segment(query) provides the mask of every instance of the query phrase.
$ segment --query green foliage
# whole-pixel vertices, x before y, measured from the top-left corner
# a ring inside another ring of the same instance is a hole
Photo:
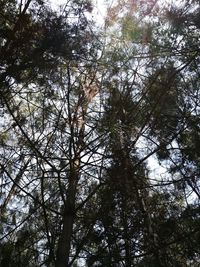
[[[140,30],[136,22],[134,22],[133,18],[130,16],[128,16],[124,18],[122,22],[122,35],[123,35],[125,39],[136,42],[140,39],[141,39],[141,28]]]
[[[134,1],[120,1],[108,10],[108,14],[104,30],[100,31],[88,17],[93,8],[89,1],[75,1],[67,1],[60,12],[54,11],[42,1],[0,1],[0,8],[0,92],[0,110],[2,119],[0,123],[0,168],[1,174],[0,197],[0,266],[28,266],[32,267],[41,266],[57,267],[72,266],[96,266],[177,267],[198,266],[200,262],[199,237],[199,202],[200,196],[199,185],[200,145],[199,96],[199,3],[195,1],[183,1],[180,6],[148,1],[139,4]]]

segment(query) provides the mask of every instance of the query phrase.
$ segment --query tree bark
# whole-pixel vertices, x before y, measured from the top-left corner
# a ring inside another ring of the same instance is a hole
[[[70,177],[69,180],[68,195],[64,210],[63,219],[63,227],[61,235],[58,244],[57,254],[56,267],[65,267],[69,266],[70,251],[71,245],[71,239],[73,230],[73,226],[75,213],[75,202],[76,192],[78,177],[78,173],[76,169],[73,169]],[[81,162],[77,162],[75,163],[79,163]],[[74,165],[73,168],[75,167]]]

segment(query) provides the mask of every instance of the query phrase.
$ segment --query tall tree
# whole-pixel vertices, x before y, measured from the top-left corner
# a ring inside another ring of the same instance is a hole
[[[3,182],[2,187],[3,201],[2,199],[1,213],[3,225],[2,234],[3,249],[1,261],[3,265],[12,264],[12,260],[15,255],[19,266],[26,266],[28,261],[35,266],[42,264],[64,266],[69,264],[73,224],[75,213],[76,196],[80,179],[81,161],[84,155],[90,157],[89,144],[93,147],[92,124],[86,132],[85,127],[89,105],[98,90],[95,80],[96,67],[95,62],[96,52],[95,47],[98,42],[91,30],[85,12],[92,10],[89,2],[76,3],[70,2],[64,6],[62,13],[58,14],[47,8],[44,4],[31,1],[18,3],[13,2],[13,7],[9,8],[11,3],[2,3],[3,14],[2,19],[4,28],[2,32],[2,66],[1,80],[3,125],[4,129],[1,136],[2,148],[2,158],[1,165]],[[24,244],[23,239],[29,236],[34,239]],[[34,243],[33,252],[28,249]],[[93,153],[99,148],[93,148]],[[91,162],[87,160],[85,166]],[[14,205],[8,205],[11,201]],[[34,216],[35,222],[31,222]],[[7,237],[8,241],[4,243]]]

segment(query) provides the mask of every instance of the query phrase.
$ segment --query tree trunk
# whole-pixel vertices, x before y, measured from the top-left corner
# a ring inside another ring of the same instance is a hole
[[[77,162],[73,164],[73,168],[69,181],[68,194],[63,216],[63,227],[61,235],[58,244],[56,267],[65,267],[69,266],[70,251],[71,243],[71,239],[73,230],[73,226],[75,213],[75,202],[77,183],[78,179],[77,164],[75,167],[74,165],[78,163],[79,165],[80,161],[79,162],[75,161]]]
[[[80,155],[82,148],[84,139],[85,129],[85,115],[87,112],[88,105],[96,94],[92,94],[92,97],[88,97],[87,92],[83,90],[84,94],[81,96],[80,100],[76,109],[75,124],[73,121],[72,126],[74,130],[75,127],[78,131],[79,139],[76,143],[76,146],[74,150],[74,158],[71,158],[69,183],[68,188],[67,199],[64,210],[63,221],[63,227],[61,235],[59,239],[57,252],[56,267],[65,267],[69,266],[70,262],[69,261],[70,257],[71,239],[73,231],[73,226],[75,214],[75,206],[77,187],[78,182],[80,173],[79,174],[80,168],[80,159],[81,155]],[[73,129],[71,133],[74,137],[74,133]]]
[[[77,189],[77,186],[80,173],[79,174],[80,168],[80,150],[81,152],[84,137],[84,133],[85,127],[83,117],[84,119],[84,114],[83,112],[81,116],[82,120],[82,124],[77,126],[80,127],[79,136],[79,141],[77,146],[74,152],[75,156],[71,160],[69,181],[67,193],[67,199],[65,205],[63,217],[63,228],[59,239],[58,246],[56,263],[56,267],[65,267],[69,266],[70,253],[71,243],[71,239],[73,231],[73,226],[75,214],[75,205]],[[76,117],[79,119],[79,116]]]

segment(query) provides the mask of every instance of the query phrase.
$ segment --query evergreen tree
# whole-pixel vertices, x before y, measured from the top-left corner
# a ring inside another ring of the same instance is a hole
[[[180,5],[164,3],[157,1],[142,2],[136,1],[117,1],[113,7],[109,7],[103,31],[95,26],[89,14],[92,10],[92,4],[87,1],[68,1],[59,12],[53,10],[43,1],[30,0],[21,2],[12,0],[0,2],[0,59],[1,120],[0,143],[1,192],[0,209],[0,266],[106,266],[167,267],[198,266],[200,262],[199,235],[199,144],[200,140],[199,125],[199,3],[195,1],[182,1]],[[161,166],[153,173],[153,162]]]

